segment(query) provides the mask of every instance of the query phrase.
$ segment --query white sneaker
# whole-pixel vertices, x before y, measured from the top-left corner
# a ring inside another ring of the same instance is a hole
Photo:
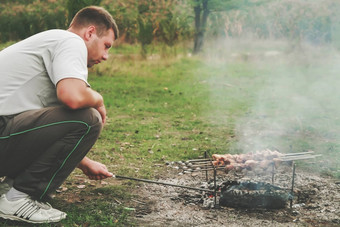
[[[58,222],[66,218],[66,213],[63,212],[56,209],[52,208],[50,204],[36,201],[28,197],[14,201],[8,201],[5,195],[0,196],[0,216],[1,218],[32,223],[43,223]]]

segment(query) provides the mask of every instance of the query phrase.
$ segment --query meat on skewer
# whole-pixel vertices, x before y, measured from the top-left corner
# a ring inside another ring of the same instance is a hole
[[[268,150],[258,151],[253,153],[239,154],[230,155],[232,154],[212,154],[213,162],[212,162],[214,166],[225,166],[226,173],[232,170],[240,171],[243,169],[251,170],[258,167],[265,170],[270,166],[274,164],[276,166],[280,163],[277,161],[283,154],[277,151],[273,151],[266,149]]]

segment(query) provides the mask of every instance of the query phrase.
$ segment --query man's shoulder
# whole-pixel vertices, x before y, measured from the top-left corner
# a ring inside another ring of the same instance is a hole
[[[84,42],[82,38],[76,34],[68,31],[67,30],[55,29],[51,29],[53,30],[48,30],[38,33],[35,35],[29,38],[25,44],[26,45],[34,46],[44,51],[44,50],[48,50],[53,52],[59,50],[71,49],[76,48],[85,48],[85,46]]]
[[[74,33],[70,32],[66,30],[58,29],[50,29],[52,30],[47,30],[36,34],[36,36],[48,36],[53,37],[57,39],[73,38],[80,39],[81,39],[80,36],[79,36]]]

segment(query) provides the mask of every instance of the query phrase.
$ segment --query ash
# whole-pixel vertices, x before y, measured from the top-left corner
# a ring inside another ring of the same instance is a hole
[[[135,219],[139,226],[253,226],[340,226],[340,185],[338,181],[327,177],[323,177],[316,174],[302,171],[297,168],[295,177],[294,192],[292,207],[288,206],[282,209],[251,209],[222,207],[218,206],[219,196],[217,196],[217,204],[215,204],[215,199],[211,193],[155,184],[141,183],[136,189],[136,199],[138,203],[131,202],[131,206],[135,207]],[[290,166],[286,166],[275,170],[274,178],[271,171],[265,172],[250,171],[241,173],[231,173],[218,172],[216,184],[219,188],[226,181],[236,180],[272,183],[273,178],[274,180],[274,185],[282,188],[291,189],[292,183],[292,170]],[[174,169],[167,169],[167,173],[157,180],[159,181],[173,184],[210,189],[214,189],[213,173],[209,172],[207,182],[205,172],[197,172],[188,174],[180,175]]]

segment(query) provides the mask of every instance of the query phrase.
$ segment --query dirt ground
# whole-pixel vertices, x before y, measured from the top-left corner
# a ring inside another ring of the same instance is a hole
[[[124,206],[131,208],[130,214],[137,226],[196,226],[208,227],[213,226],[279,226],[323,226],[340,226],[340,181],[336,179],[301,170],[298,166],[296,169],[292,207],[290,207],[290,200],[283,209],[272,209],[256,208],[258,209],[235,208],[219,206],[219,202],[220,194],[216,198],[216,205],[213,198],[207,198],[207,192],[157,184],[140,182],[132,188],[133,198],[128,201],[124,201]],[[258,172],[250,171],[240,175],[231,173],[227,174],[222,171],[217,171],[216,184],[218,185],[224,182],[232,180],[241,181],[262,182],[269,183],[284,189],[290,193],[292,182],[292,168],[289,166],[276,169],[274,176],[274,183],[272,183],[273,175],[271,172]],[[154,181],[200,188],[210,189],[214,184],[212,172],[208,172],[208,178],[204,172],[191,173],[180,175],[178,171],[168,167],[165,173],[161,170],[161,177]],[[93,185],[93,188],[102,187],[123,183],[130,183],[126,181],[113,180],[101,181],[100,185]],[[77,202],[77,193],[71,193],[67,190],[61,193],[65,199],[69,198],[70,202]],[[77,183],[85,181],[84,186],[87,181],[82,175],[77,176]],[[82,183],[77,186],[79,191],[83,190]]]
[[[136,189],[135,193],[139,197],[131,201],[130,207],[134,207],[136,221],[139,226],[340,226],[340,182],[336,180],[310,173],[301,171],[297,167],[296,171],[294,187],[294,195],[292,203],[292,208],[290,208],[290,201],[287,202],[287,206],[282,209],[265,209],[261,208],[253,209],[221,207],[213,208],[213,198],[207,203],[206,201],[202,202],[202,195],[207,192],[198,191],[182,188],[149,183],[141,183]],[[206,173],[199,173],[179,175],[173,170],[168,169],[168,174],[163,175],[163,179],[158,179],[158,181],[174,184],[195,187],[200,187],[205,184],[206,180]],[[242,181],[249,180],[259,182],[267,182],[272,183],[272,174],[258,173],[248,173],[243,176],[221,173],[217,173],[217,181],[219,182],[233,178]],[[292,185],[292,168],[285,167],[275,173],[274,178],[274,185],[284,188],[290,189]],[[208,181],[212,179],[214,174],[208,173]],[[217,195],[217,204],[219,199]],[[206,205],[210,203],[211,207]]]

